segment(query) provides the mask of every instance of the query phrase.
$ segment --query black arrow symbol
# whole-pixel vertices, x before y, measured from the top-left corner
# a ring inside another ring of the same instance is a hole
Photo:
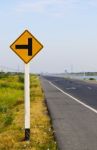
[[[28,49],[28,56],[32,56],[32,38],[28,38],[28,45],[15,45],[15,48],[18,49]]]

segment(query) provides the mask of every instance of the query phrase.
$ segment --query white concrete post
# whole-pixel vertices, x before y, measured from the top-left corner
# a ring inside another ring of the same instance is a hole
[[[30,81],[29,76],[29,63],[27,64],[25,64],[25,78],[24,83],[25,89],[24,93],[25,105],[25,140],[28,141],[30,140],[30,83],[29,79]]]

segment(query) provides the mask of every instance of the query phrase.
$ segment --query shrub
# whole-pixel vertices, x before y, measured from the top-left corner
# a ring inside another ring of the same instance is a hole
[[[25,83],[24,82],[24,76],[23,75],[19,75],[19,82]]]
[[[95,80],[95,78],[89,78],[89,80]]]
[[[0,108],[0,112],[5,113],[6,113],[8,109],[7,106],[3,105],[1,105]]]
[[[13,117],[12,114],[6,114],[4,118],[4,125],[6,126],[11,125],[13,121]]]

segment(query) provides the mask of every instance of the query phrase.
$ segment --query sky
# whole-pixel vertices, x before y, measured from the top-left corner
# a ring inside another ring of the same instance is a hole
[[[92,71],[97,71],[97,0],[5,0],[7,1],[1,0],[0,3],[0,46],[1,50],[0,57],[0,66],[2,70],[3,67],[16,69],[17,70],[24,70],[24,62],[10,49],[10,45],[19,37],[24,30],[28,30],[42,43],[44,47],[30,62],[30,71],[34,73],[61,73],[66,71],[69,72]]]

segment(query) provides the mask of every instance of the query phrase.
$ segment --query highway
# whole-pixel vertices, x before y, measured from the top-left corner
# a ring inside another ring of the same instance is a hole
[[[96,84],[80,81],[79,80],[67,79],[56,77],[45,76],[40,78],[41,79],[41,83],[45,94],[45,97],[49,112],[51,116],[55,135],[58,144],[59,150],[97,150],[97,100],[97,86]]]
[[[66,79],[58,77],[46,77],[46,79],[47,79],[60,88],[67,93],[68,93],[81,101],[94,108],[95,109],[97,109],[97,84],[95,84],[79,80],[70,79]]]

